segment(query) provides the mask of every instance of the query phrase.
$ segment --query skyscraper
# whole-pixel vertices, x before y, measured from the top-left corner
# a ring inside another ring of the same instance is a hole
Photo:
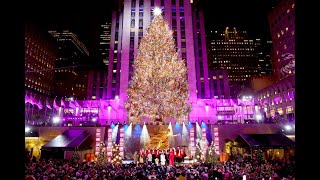
[[[38,29],[34,25],[30,24],[26,24],[25,29],[25,72],[26,70],[25,77],[25,86],[26,90],[34,93],[49,97],[53,95],[54,85],[54,73],[53,68],[55,67],[55,63],[57,56],[57,48],[55,40],[47,34]]]
[[[87,73],[84,66],[84,62],[88,61],[89,52],[87,48],[79,39],[76,34],[68,30],[59,31],[53,30],[48,31],[56,40],[59,47],[58,50],[59,55],[56,61],[56,66],[57,70],[55,70],[55,95],[61,97],[65,96],[70,97],[74,97],[80,99],[84,99],[86,96]]]
[[[236,98],[239,94],[242,88],[248,86],[248,80],[252,77],[259,76],[272,73],[271,69],[270,58],[268,58],[268,52],[265,51],[269,49],[265,47],[268,45],[268,44],[260,39],[254,38],[249,38],[247,30],[238,30],[235,28],[231,28],[227,27],[223,30],[211,30],[208,35],[208,39],[209,43],[208,48],[210,48],[209,59],[210,59],[209,63],[210,69],[219,69],[228,71],[228,76],[230,83],[230,94],[232,98]]]
[[[101,33],[99,37],[99,55],[101,56],[102,60],[105,65],[109,65],[109,55],[110,47],[111,29],[111,22],[107,21],[103,24],[101,24]]]
[[[275,74],[277,79],[281,79],[294,74],[294,64],[291,60],[293,58],[287,58],[289,54],[289,56],[295,55],[295,0],[290,0],[286,1],[282,0],[271,10],[268,17],[269,21],[270,30],[273,44],[272,60]]]
[[[130,80],[133,74],[133,63],[138,50],[139,43],[153,18],[153,9],[158,6],[162,11],[162,15],[167,22],[169,26],[173,31],[173,37],[175,40],[175,45],[179,51],[179,57],[184,59],[187,67],[187,77],[190,95],[187,103],[192,103],[192,109],[187,118],[192,122],[198,122],[202,121],[207,122],[214,123],[218,121],[217,108],[217,104],[226,107],[234,112],[225,118],[220,115],[218,120],[230,120],[239,122],[244,118],[242,114],[236,114],[238,106],[243,100],[231,99],[228,80],[227,69],[220,69],[223,71],[211,71],[209,77],[206,42],[203,7],[203,1],[175,0],[119,0],[112,13],[110,44],[108,70],[90,71],[88,78],[87,101],[82,102],[85,104],[92,103],[99,104],[99,121],[103,124],[109,124],[113,121],[122,122],[126,122],[128,118],[124,103],[127,102],[127,92]],[[240,38],[241,43],[245,42],[248,49],[242,51],[253,51],[255,45],[252,40],[245,40]],[[257,68],[254,70],[244,69],[245,66],[240,63],[246,63],[241,61],[233,64],[242,71],[251,71],[258,74]],[[248,53],[244,53],[248,58],[244,59],[249,62],[254,55]],[[214,75],[217,79],[211,79]],[[237,77],[244,79],[249,77]],[[253,56],[250,60],[249,56]],[[232,76],[235,80],[237,78]],[[215,87],[217,91],[214,92]],[[224,60],[225,62],[230,60]]]
[[[176,45],[180,50],[179,57],[186,59],[186,63],[188,68],[188,79],[190,90],[190,100],[195,100],[198,98],[210,98],[210,92],[208,79],[206,47],[204,32],[204,26],[203,13],[201,8],[195,0],[192,4],[189,0],[150,0],[124,0],[119,2],[112,14],[111,32],[108,71],[107,79],[104,79],[107,83],[105,87],[106,91],[102,93],[101,99],[111,99],[118,95],[122,100],[126,100],[126,90],[133,71],[132,66],[138,47],[140,40],[143,36],[143,33],[149,25],[153,17],[152,12],[155,6],[161,7],[163,16],[169,24],[170,28],[174,31],[173,35],[176,41]]]

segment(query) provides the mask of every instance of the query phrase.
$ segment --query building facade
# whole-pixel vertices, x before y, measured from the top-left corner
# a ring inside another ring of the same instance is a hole
[[[294,116],[295,108],[295,76],[289,76],[283,79],[282,79],[263,89],[258,91],[255,96],[255,102],[259,107],[259,111],[265,115],[266,122],[275,123],[294,122],[295,120]]]
[[[247,30],[238,30],[235,28],[231,28],[227,27],[223,30],[212,30],[207,34],[208,40],[208,46],[210,53],[208,59],[210,59],[209,64],[210,69],[219,69],[228,71],[228,76],[230,83],[230,96],[233,98],[237,98],[242,88],[248,86],[248,79],[252,78],[252,77],[264,75],[272,73],[270,58],[267,46],[270,46],[270,42],[265,42],[260,39],[254,38],[249,38]]]
[[[55,66],[55,61],[57,57],[57,47],[55,42],[53,38],[37,29],[38,28],[30,24],[26,24],[25,29],[25,86],[26,90],[35,93],[44,95],[49,97],[53,95],[54,89],[54,73],[53,69]]]
[[[227,70],[209,70],[209,77],[210,95],[212,98],[219,99],[227,99],[231,98],[230,93],[229,85],[228,72]]]
[[[86,61],[88,61],[89,52],[87,48],[79,39],[76,34],[68,30],[56,31],[58,30],[50,30],[49,33],[56,39],[58,46],[58,56],[56,60],[55,81],[55,95],[59,97],[74,97],[78,99],[82,99],[86,98],[87,82],[87,71],[84,65]]]
[[[272,58],[272,62],[275,75],[277,79],[281,79],[294,74],[294,68],[295,64],[294,60],[295,52],[295,0],[282,0],[271,10],[268,16],[269,21],[269,25],[273,44]]]
[[[54,70],[56,59],[58,56],[57,46],[55,40],[49,34],[45,33],[40,29],[31,23],[26,23],[25,28],[25,93],[25,118],[26,122],[36,122],[40,120],[49,121],[51,113],[51,111],[46,108],[46,103],[52,104],[52,101],[54,93]]]
[[[124,0],[119,2],[112,14],[110,45],[108,71],[91,71],[88,76],[87,101],[91,101],[95,103],[99,102],[99,121],[103,124],[109,124],[113,121],[123,123],[127,121],[127,114],[123,104],[127,99],[127,89],[132,75],[134,58],[137,53],[139,43],[145,31],[153,19],[153,10],[156,6],[162,9],[162,15],[173,31],[173,36],[181,58],[185,59],[188,70],[187,74],[190,94],[189,101],[192,105],[192,110],[188,117],[188,121],[193,122],[203,122],[215,123],[218,121],[217,110],[217,100],[215,97],[223,99],[231,98],[230,91],[228,88],[228,75],[223,71],[212,71],[209,77],[208,68],[207,53],[203,10],[201,7],[201,1],[177,0]],[[234,112],[233,120],[240,122],[239,118]],[[234,104],[231,105],[233,110],[238,103],[237,100],[233,100]],[[172,119],[166,118],[170,121],[176,121]],[[215,76],[217,79],[210,79]],[[218,77],[222,77],[222,80]]]
[[[256,92],[255,100],[259,107],[260,111],[264,113],[266,118],[270,122],[277,122],[281,123],[286,122],[294,122],[295,120],[294,116],[295,110],[295,1],[293,0],[286,1],[282,0],[271,10],[268,17],[273,46],[271,58],[272,58],[272,64],[274,71],[274,75],[275,83]]]

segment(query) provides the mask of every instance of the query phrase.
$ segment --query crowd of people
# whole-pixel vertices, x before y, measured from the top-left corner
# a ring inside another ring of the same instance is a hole
[[[94,162],[87,162],[75,160],[42,159],[38,160],[34,159],[26,162],[25,171],[25,175],[26,179],[39,180],[118,180],[142,180],[146,179],[173,180],[184,180],[188,179],[193,180],[207,179],[220,180],[293,180],[295,179],[295,161],[293,160],[282,161],[278,160],[265,161],[261,163],[258,162],[249,158],[243,158],[235,160],[230,160],[226,162],[219,162],[215,165],[207,163],[200,163],[186,164],[176,163],[173,165],[164,165],[152,163],[140,163],[118,164],[113,164],[109,163],[105,165],[99,165]]]

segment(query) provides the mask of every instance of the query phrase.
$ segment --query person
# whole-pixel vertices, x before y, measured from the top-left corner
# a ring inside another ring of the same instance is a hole
[[[134,164],[138,164],[138,156],[137,151],[135,151],[133,156]]]
[[[166,158],[164,153],[161,153],[160,156],[160,162],[162,166],[165,166],[166,162]]]
[[[152,155],[153,154],[149,153],[147,159],[148,157],[148,164],[152,164]]]
[[[140,154],[139,161],[140,164],[143,164],[144,162],[144,155],[142,154]]]
[[[159,159],[157,158],[155,158],[155,162],[156,166],[159,166]]]
[[[187,179],[186,176],[186,172],[183,170],[180,174],[179,178],[178,176],[177,179],[178,180],[186,180]]]
[[[169,165],[172,166],[174,165],[174,158],[175,154],[174,156],[174,150],[172,149],[170,149],[169,161]]]

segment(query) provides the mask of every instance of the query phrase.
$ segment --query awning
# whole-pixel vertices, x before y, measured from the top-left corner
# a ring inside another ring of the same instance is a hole
[[[241,134],[236,138],[236,142],[238,142],[239,146],[242,147],[262,148],[274,148],[272,149],[281,148],[291,148],[295,147],[295,142],[283,134]]]
[[[48,149],[56,148],[68,150],[73,150],[77,148],[78,150],[87,149],[91,149],[90,144],[92,143],[88,142],[91,139],[87,138],[91,135],[84,130],[74,129],[70,129],[65,131],[64,132],[53,139],[48,143],[43,146],[42,147],[43,150]]]

